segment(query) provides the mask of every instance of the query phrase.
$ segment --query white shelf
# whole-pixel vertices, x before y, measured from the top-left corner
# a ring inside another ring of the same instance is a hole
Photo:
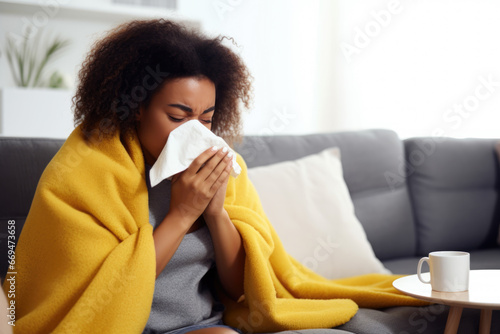
[[[60,4],[57,10],[53,6],[44,8],[44,3],[36,0],[20,0],[14,1],[4,0],[0,0],[0,14],[14,14],[31,16],[39,12],[56,15],[60,17],[69,18],[74,18],[92,21],[94,20],[119,21],[137,19],[164,18],[174,21],[181,22],[194,27],[199,28],[200,26],[199,22],[180,17],[177,11],[160,8],[138,6],[121,4],[86,2],[75,3],[69,0],[67,4]]]

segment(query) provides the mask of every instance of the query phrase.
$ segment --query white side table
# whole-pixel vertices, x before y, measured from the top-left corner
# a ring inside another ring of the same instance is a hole
[[[443,292],[433,291],[430,284],[425,284],[420,281],[416,275],[412,275],[400,278],[393,282],[393,286],[398,290],[412,297],[422,300],[440,304],[449,305],[450,309],[446,325],[445,334],[454,334],[457,332],[463,308],[474,308],[481,309],[481,315],[479,333],[485,334],[490,332],[492,314],[492,310],[496,309],[500,309],[500,270],[471,270],[469,280],[469,290],[464,292]],[[429,279],[429,273],[423,273],[424,279]]]

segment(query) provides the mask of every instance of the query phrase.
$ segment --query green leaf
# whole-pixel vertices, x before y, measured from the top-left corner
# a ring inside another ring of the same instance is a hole
[[[59,50],[63,49],[65,47],[69,44],[69,42],[56,38],[52,43],[47,49],[43,58],[42,59],[35,77],[34,82],[34,86],[38,85],[40,78],[41,74],[45,67]]]
[[[19,76],[16,72],[16,71],[13,58],[15,57],[15,46],[13,40],[9,37],[7,37],[6,53],[9,66],[12,76],[17,86],[21,86],[21,82]]]
[[[60,75],[45,81],[43,76],[46,66],[58,56],[63,49],[67,48],[70,44],[69,40],[63,39],[59,37],[54,38],[41,49],[40,47],[41,31],[32,35],[30,30],[28,30],[21,45],[17,45],[10,36],[7,36],[5,48],[8,62],[13,79],[17,86],[26,87],[40,87],[44,86],[61,87],[63,81]]]
[[[28,59],[28,71],[26,80],[27,86],[30,86],[30,82],[36,67],[36,59],[37,55],[38,45],[40,39],[38,35],[37,33],[37,35],[33,37],[34,41],[29,54]]]

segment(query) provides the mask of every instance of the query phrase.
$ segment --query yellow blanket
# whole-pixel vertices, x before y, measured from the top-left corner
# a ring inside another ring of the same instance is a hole
[[[148,319],[154,290],[155,278],[155,252],[148,212],[148,197],[143,156],[137,137],[103,139],[94,136],[88,145],[83,138],[80,128],[76,128],[45,170],[39,182],[31,208],[16,249],[15,301],[16,313],[14,333],[141,333]],[[228,185],[225,207],[243,238],[247,255],[245,267],[245,299],[238,303],[225,300],[227,307],[224,320],[229,324],[247,331],[273,331],[292,329],[335,326],[347,322],[356,312],[358,307],[382,307],[396,305],[421,305],[415,300],[398,294],[390,285],[396,276],[370,275],[334,281],[329,281],[313,273],[288,256],[263,211],[257,193],[248,179],[244,160],[238,155],[238,162],[244,171],[237,179],[231,178]],[[8,291],[10,284],[4,284],[4,291]]]

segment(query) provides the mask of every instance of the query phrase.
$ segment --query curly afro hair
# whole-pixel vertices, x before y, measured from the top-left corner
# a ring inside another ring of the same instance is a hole
[[[249,110],[251,101],[251,75],[239,56],[222,44],[224,37],[208,38],[201,33],[176,23],[162,19],[132,21],[121,25],[113,30],[103,39],[95,43],[86,58],[79,73],[79,84],[73,100],[75,126],[81,125],[83,131],[89,139],[97,129],[100,136],[111,136],[119,129],[121,135],[130,134],[135,130],[136,116],[141,106],[147,107],[152,97],[166,80],[181,77],[206,77],[215,84],[216,92],[215,112],[213,117],[212,130],[215,134],[224,138],[230,145],[241,139],[241,103]]]

